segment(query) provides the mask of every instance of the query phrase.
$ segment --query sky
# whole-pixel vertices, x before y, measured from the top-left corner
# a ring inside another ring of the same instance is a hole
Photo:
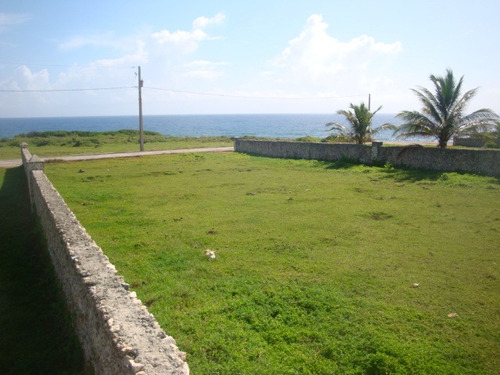
[[[413,89],[420,87],[433,88],[429,75],[443,75],[451,68],[457,78],[464,77],[463,90],[479,89],[468,108],[468,112],[481,108],[490,108],[500,114],[500,75],[497,70],[500,59],[500,2],[496,0],[405,0],[287,0],[182,0],[105,1],[29,0],[0,0],[0,117],[29,117],[134,115],[138,114],[138,66],[144,83],[142,91],[143,114],[148,115],[247,113],[332,113],[369,100],[373,111],[382,105],[381,113],[397,113],[404,110],[419,110],[420,106]]]

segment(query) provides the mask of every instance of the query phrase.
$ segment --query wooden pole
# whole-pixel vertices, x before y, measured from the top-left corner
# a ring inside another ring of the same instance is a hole
[[[138,84],[139,106],[139,134],[140,152],[144,151],[143,127],[142,103],[142,92],[143,82],[141,78],[141,68],[139,65],[138,70]]]

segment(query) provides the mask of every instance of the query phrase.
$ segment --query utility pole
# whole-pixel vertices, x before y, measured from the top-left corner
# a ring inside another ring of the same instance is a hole
[[[371,94],[369,94],[368,97],[368,111],[370,111],[371,105]]]
[[[144,151],[143,126],[142,103],[142,93],[143,81],[141,78],[141,68],[142,67],[138,66],[138,86],[139,108],[139,134],[140,152]]]

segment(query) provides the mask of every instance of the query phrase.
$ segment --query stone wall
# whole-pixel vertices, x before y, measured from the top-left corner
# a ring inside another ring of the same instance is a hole
[[[391,163],[395,166],[400,166],[419,169],[424,169],[451,172],[453,171],[484,175],[500,177],[500,150],[448,149],[406,146],[408,147],[381,147],[380,158],[385,162]]]
[[[69,307],[74,317],[77,334],[84,351],[86,359],[93,367],[96,374],[137,374],[141,375],[166,374],[186,375],[190,373],[185,358],[185,353],[180,352],[173,338],[166,335],[146,308],[117,273],[115,268],[83,228],[44,173],[42,163],[23,146],[22,151],[23,162],[29,183],[32,203],[43,229],[48,250],[57,276],[62,286]]]
[[[337,144],[325,143],[293,142],[281,141],[270,141],[248,140],[235,138],[234,143],[235,151],[240,152],[265,156],[281,158],[302,159],[332,160],[337,160],[342,159],[359,161],[365,163],[371,162],[371,151],[372,147],[367,145],[359,145],[347,143],[335,143]]]
[[[28,145],[25,143],[21,143],[21,155],[27,182],[28,184],[28,189],[30,197],[30,201],[32,206],[34,201],[32,193],[33,189],[32,185],[31,172],[34,170],[39,170],[44,171],[44,162],[39,158],[35,155],[31,155],[27,147]]]
[[[373,142],[371,146],[367,145],[332,143],[318,143],[250,140],[235,138],[234,143],[235,151],[257,155],[281,158],[310,159],[333,161],[344,159],[369,164],[383,164],[390,163],[394,166],[442,171],[454,171],[500,177],[500,150],[483,150],[445,149],[424,147],[417,145],[383,147],[382,142]]]
[[[453,140],[453,145],[455,146],[476,147],[483,147],[487,142],[486,138],[478,137],[454,137]]]
[[[468,137],[453,137],[453,145],[456,146],[474,147],[479,148],[491,144],[498,146],[496,147],[500,146],[500,140],[497,135],[497,137],[491,136],[490,138],[486,137],[476,136],[476,137],[472,136]]]

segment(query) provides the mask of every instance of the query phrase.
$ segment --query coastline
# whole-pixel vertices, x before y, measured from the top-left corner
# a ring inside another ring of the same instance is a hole
[[[167,136],[192,136],[196,137],[209,136],[223,136],[236,137],[251,136],[267,138],[296,138],[309,136],[322,139],[330,134],[325,124],[332,121],[342,121],[342,116],[335,114],[225,114],[217,115],[144,115],[144,130],[157,132]],[[10,119],[0,118],[0,138],[33,132],[54,131],[112,131],[132,129],[138,130],[138,118],[133,116],[105,116],[101,117],[21,118]],[[387,122],[397,124],[398,121],[393,114],[377,114],[373,121],[374,128]],[[392,132],[383,131],[378,134],[378,138],[387,139],[392,138]]]

